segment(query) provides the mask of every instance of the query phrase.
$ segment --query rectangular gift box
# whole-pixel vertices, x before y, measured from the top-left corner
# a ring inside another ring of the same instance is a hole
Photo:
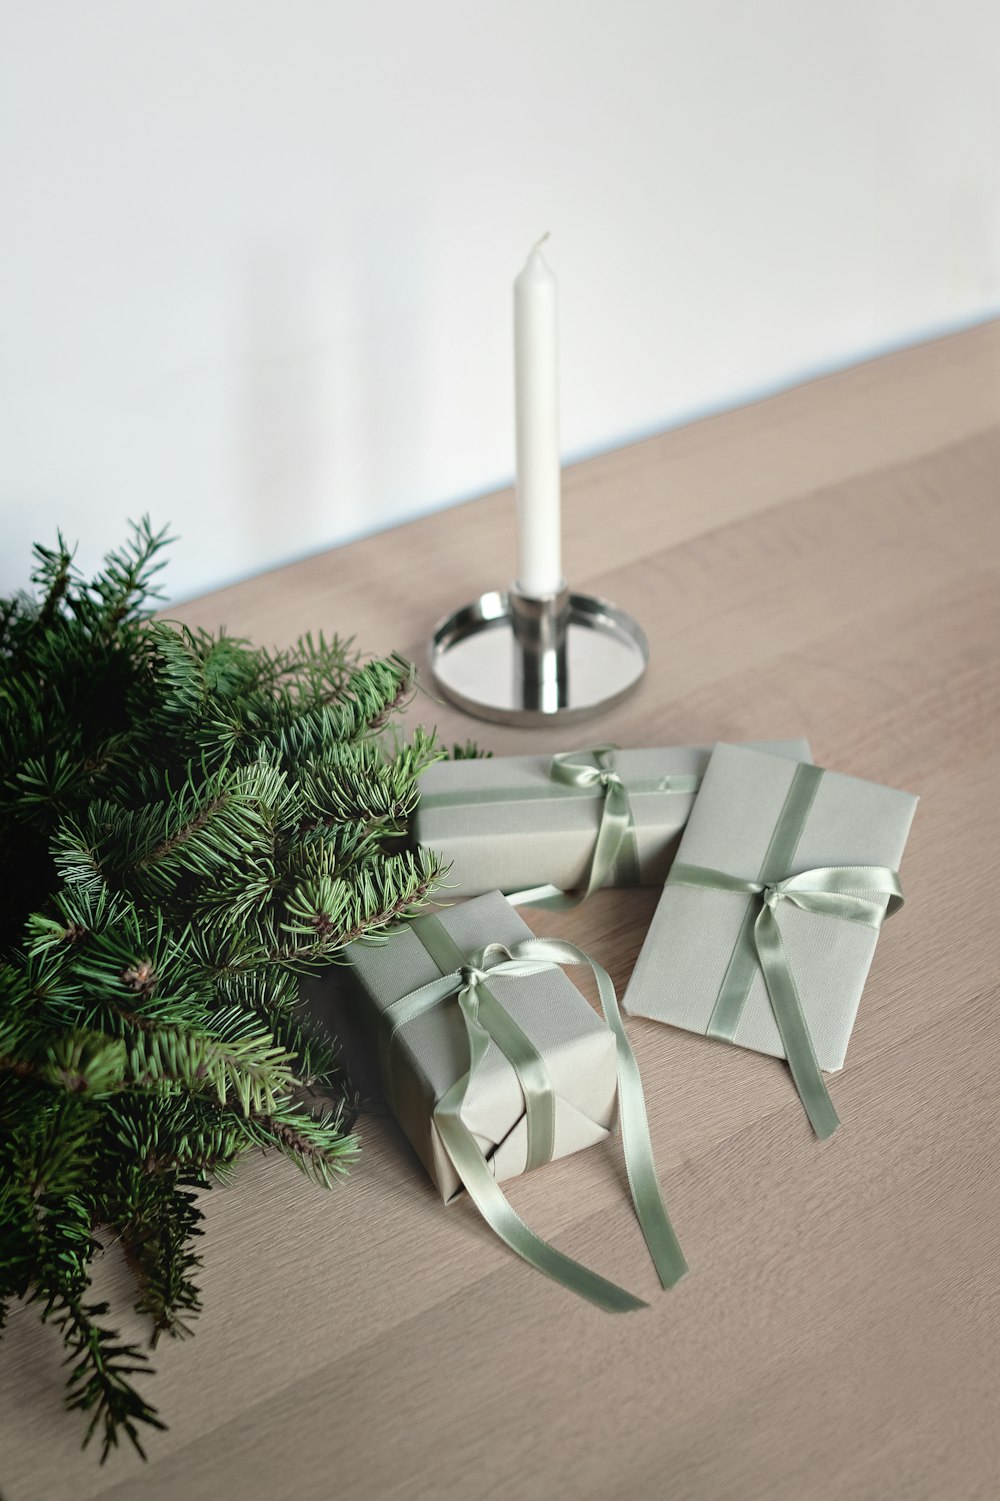
[[[451,865],[448,881],[467,896],[495,889],[512,892],[549,883],[567,892],[584,886],[602,814],[603,795],[601,787],[580,788],[559,784],[550,778],[551,755],[444,761],[431,766],[421,777],[421,799],[414,823],[415,842],[435,851]],[[629,793],[641,885],[656,885],[664,881],[697,793],[649,790],[649,784],[667,777],[700,777],[709,763],[711,745],[651,749],[624,749],[614,752],[614,766]],[[810,746],[804,738],[763,743],[761,748],[796,761],[811,761]],[[627,884],[615,871],[609,884]]]
[[[555,1159],[609,1137],[615,1122],[617,1090],[616,1047],[612,1033],[561,969],[553,968],[520,977],[499,974],[488,979],[489,990],[543,1056],[555,1097]],[[418,1015],[399,1029],[392,1053],[394,1107],[401,1125],[445,1202],[452,1200],[462,1186],[434,1125],[434,1106],[469,1068],[469,1045],[461,1010],[453,998]],[[499,1180],[513,1178],[526,1170],[527,1134],[523,1092],[512,1066],[492,1040],[482,1062],[473,1075],[461,1116]],[[378,1053],[384,1013],[397,1000],[439,977],[442,972],[411,926],[403,926],[383,944],[354,942],[345,951],[357,979],[359,1017],[371,1047]],[[466,957],[492,942],[509,946],[535,936],[499,890],[434,914]]]
[[[742,746],[721,744],[714,750],[676,857],[675,873],[685,867],[705,867],[742,880],[772,882],[824,867],[899,867],[917,801],[913,795],[839,773],[824,770],[808,780],[811,799],[797,835],[780,851],[775,831],[797,770],[794,762]],[[703,1034],[713,1032],[713,1012],[742,929],[756,899],[743,893],[677,884],[671,879],[664,889],[626,991],[624,1010]],[[780,901],[775,909],[781,939],[819,1066],[827,1072],[841,1069],[878,937],[876,928]],[[738,1045],[780,1058],[785,1056],[763,974],[757,964],[736,1026],[726,1037]],[[875,900],[884,912],[887,898]]]

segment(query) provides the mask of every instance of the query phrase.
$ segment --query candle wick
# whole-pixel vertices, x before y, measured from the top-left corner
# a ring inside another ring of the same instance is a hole
[[[550,237],[552,231],[546,231],[537,241],[533,247],[533,251],[539,250]]]

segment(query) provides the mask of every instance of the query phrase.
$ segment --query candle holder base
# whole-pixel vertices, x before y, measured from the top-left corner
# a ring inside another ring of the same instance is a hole
[[[648,661],[648,642],[640,627],[625,611],[597,597],[565,591],[544,599],[532,599],[513,589],[488,593],[443,619],[434,631],[429,648],[433,680],[446,699],[473,716],[490,721],[532,727],[575,722],[598,715],[622,701],[640,682]]]

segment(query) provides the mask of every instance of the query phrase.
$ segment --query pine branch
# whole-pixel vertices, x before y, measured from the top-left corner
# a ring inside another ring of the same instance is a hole
[[[312,943],[274,950],[266,956],[268,962],[315,962],[319,957],[328,959],[355,939],[378,933],[422,909],[444,872],[433,853],[422,850],[415,853],[406,851],[386,856],[380,865],[364,867],[351,882],[330,877],[298,886],[287,901],[287,913],[292,920],[281,925],[290,934],[311,935]]]
[[[69,1352],[65,1364],[73,1363],[67,1385],[66,1408],[92,1414],[83,1439],[84,1448],[89,1444],[96,1431],[101,1430],[101,1464],[125,1434],[143,1460],[147,1457],[139,1436],[138,1424],[163,1431],[166,1426],[128,1379],[136,1373],[154,1374],[145,1353],[132,1344],[118,1342],[118,1335],[95,1322],[109,1312],[107,1303],[83,1304],[74,1300],[61,1301],[51,1297],[42,1318],[57,1325]]]
[[[65,540],[35,553],[36,594],[0,601],[0,858],[11,877],[0,896],[0,1329],[11,1299],[29,1296],[60,1331],[71,1359],[67,1403],[86,1412],[106,1454],[124,1437],[140,1449],[140,1430],[163,1425],[132,1381],[149,1370],[145,1356],[106,1327],[107,1307],[89,1301],[89,1274],[102,1224],[121,1239],[137,1281],[137,1307],[157,1334],[187,1335],[199,1310],[199,1191],[213,1180],[228,1180],[247,1151],[277,1150],[326,1187],[354,1161],[356,1106],[332,1046],[299,1013],[298,975],[336,961],[347,942],[378,934],[421,909],[442,874],[439,861],[406,848],[421,773],[443,754],[434,736],[418,729],[407,738],[392,720],[415,686],[413,667],[398,657],[362,660],[350,639],[304,634],[293,647],[263,651],[240,639],[149,619],[166,535],[142,521],[92,581],[80,576]]]
[[[318,706],[335,702],[348,688],[351,673],[357,665],[357,655],[352,649],[352,643],[325,637],[324,632],[308,633],[298,639],[294,647],[288,650],[260,653],[261,660],[266,669],[266,679],[262,676],[261,687],[266,682],[271,689],[288,688],[289,694],[282,701],[286,708],[290,702],[310,703]]]
[[[315,1183],[327,1188],[331,1187],[334,1176],[343,1175],[358,1154],[358,1139],[345,1131],[341,1113],[332,1108],[314,1116],[301,1105],[285,1103],[269,1113],[252,1113],[247,1126],[255,1139],[263,1146],[275,1146]]]
[[[201,1257],[193,1250],[192,1241],[203,1233],[200,1227],[203,1215],[184,1177],[177,1172],[133,1174],[129,1194],[121,1209],[123,1247],[137,1274],[140,1291],[135,1310],[151,1319],[153,1329],[152,1340],[154,1347],[164,1331],[177,1339],[193,1334],[191,1319],[201,1310],[201,1295],[194,1279],[201,1266]]]
[[[118,1342],[118,1335],[96,1322],[108,1313],[107,1303],[85,1304],[83,1295],[88,1284],[86,1268],[95,1246],[90,1230],[90,1205],[78,1195],[70,1194],[43,1209],[37,1219],[32,1301],[43,1301],[42,1319],[58,1327],[68,1352],[66,1363],[72,1365],[67,1384],[66,1407],[92,1414],[82,1442],[86,1446],[99,1428],[102,1432],[102,1464],[123,1433],[145,1459],[137,1428],[139,1422],[162,1430],[164,1425],[131,1383],[130,1376],[148,1370],[147,1356],[133,1345]]]
[[[32,574],[32,582],[43,588],[44,593],[38,613],[38,628],[44,631],[51,625],[60,605],[65,598],[74,575],[72,550],[68,548],[60,532],[57,549],[53,551],[36,544],[34,550],[36,566]]]
[[[14,1131],[9,1141],[9,1161],[15,1177],[33,1204],[74,1193],[86,1183],[92,1169],[96,1149],[94,1113],[83,1101],[54,1092],[33,1097],[34,1108],[23,1129]]]
[[[140,618],[147,610],[147,601],[161,594],[151,581],[166,564],[158,555],[170,540],[167,527],[154,534],[148,516],[132,525],[132,536],[121,549],[106,554],[104,569],[91,586],[91,591],[100,601],[105,616],[107,632],[113,632],[124,620]]]
[[[141,1028],[130,1038],[126,1078],[137,1087],[172,1090],[181,1087],[192,1093],[213,1092],[220,1103],[232,1102],[244,1113],[273,1108],[276,1097],[296,1085],[291,1056],[275,1043],[271,1031],[254,1017],[236,1009],[214,1013],[211,1031],[165,1026]]]
[[[244,1145],[244,1119],[229,1113],[209,1097],[185,1096],[165,1098],[147,1094],[133,1093],[119,1097],[104,1116],[107,1158],[111,1166],[112,1182],[107,1209],[109,1219],[127,1220],[134,1197],[128,1172],[176,1178],[180,1182],[205,1185],[210,1174],[235,1162]],[[120,1212],[114,1212],[114,1203],[119,1203]]]

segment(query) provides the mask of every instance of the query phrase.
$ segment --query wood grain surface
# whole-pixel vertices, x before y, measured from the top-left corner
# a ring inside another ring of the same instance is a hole
[[[280,1159],[255,1159],[206,1200],[204,1310],[195,1340],[158,1348],[149,1390],[171,1430],[150,1437],[148,1466],[124,1452],[102,1467],[78,1449],[83,1424],[62,1412],[59,1339],[19,1307],[0,1347],[0,1488],[6,1501],[171,1501],[331,1494],[341,1501],[632,1497],[660,1501],[971,1501],[1000,1494],[1000,1178],[996,1126],[1000,1047],[1000,923],[991,867],[1000,841],[1000,323],[881,359],[579,465],[565,475],[566,566],[572,583],[625,603],[645,626],[653,649],[646,683],[622,709],[575,733],[573,743],[645,745],[808,735],[818,762],[922,795],[902,871],[908,904],[882,934],[844,1071],[830,1085],[844,1127],[824,1146],[814,1141],[782,1064],[705,1039],[633,1019],[661,1178],[692,1272],[672,1294],[660,1293],[627,1201],[617,1145],[592,1149],[511,1183],[512,1204],[558,1246],[652,1300],[648,1312],[612,1320],[518,1263],[462,1203],[444,1209],[391,1120],[363,1119],[363,1156],[351,1179],[324,1195]],[[512,501],[501,493],[244,583],[172,611],[177,618],[283,643],[309,627],[353,633],[363,648],[419,654],[437,617],[512,574]],[[583,943],[624,987],[657,894],[606,891],[572,914],[528,914],[533,927]],[[549,734],[480,726],[421,696],[410,716],[504,752],[556,749]],[[112,1247],[99,1265],[98,1287],[128,1309],[129,1280]]]

